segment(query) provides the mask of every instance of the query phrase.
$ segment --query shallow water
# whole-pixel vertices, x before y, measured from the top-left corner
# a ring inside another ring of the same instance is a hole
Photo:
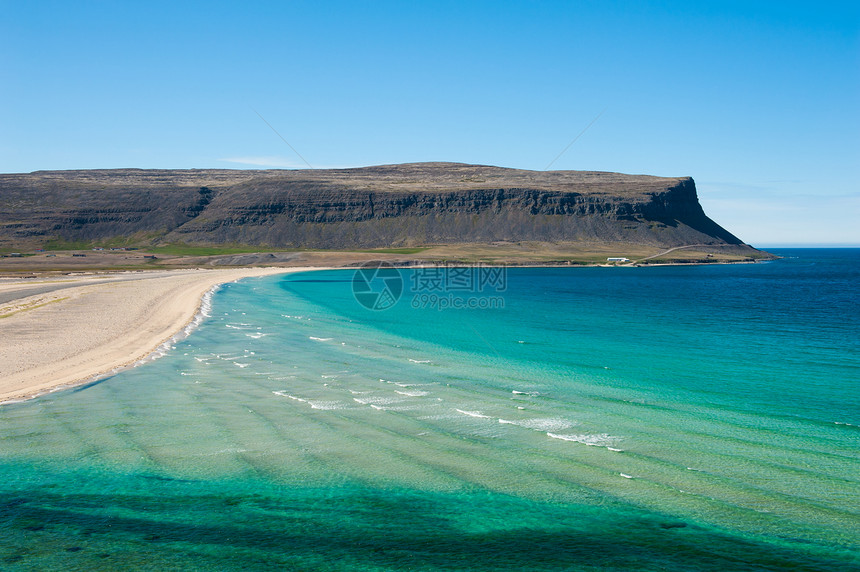
[[[163,357],[90,386],[0,408],[0,563],[4,569],[232,568],[357,569],[845,569],[859,564],[860,412],[857,293],[860,253],[856,250],[795,250],[773,263],[706,267],[508,269],[502,287],[435,289],[403,270],[404,293],[394,308],[368,311],[353,296],[353,271],[326,271],[247,280],[223,287],[212,299],[211,316]],[[430,294],[500,301],[505,307],[462,309],[416,308]]]

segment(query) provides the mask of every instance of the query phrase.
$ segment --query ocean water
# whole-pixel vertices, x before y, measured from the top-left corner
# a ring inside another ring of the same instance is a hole
[[[860,570],[860,295],[860,249],[779,250],[783,260],[749,265],[636,268],[552,268],[458,271],[401,270],[401,288],[382,273],[357,282],[352,270],[324,271],[245,280],[217,290],[199,327],[158,359],[87,386],[0,408],[0,570],[218,569],[375,570]],[[376,299],[385,310],[367,309],[353,295],[364,286],[393,295]]]

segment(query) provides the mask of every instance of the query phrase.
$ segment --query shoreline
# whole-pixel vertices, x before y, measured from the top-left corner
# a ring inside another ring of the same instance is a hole
[[[11,284],[0,284],[0,292],[13,294],[17,287],[25,296],[0,304],[0,336],[5,340],[0,352],[0,405],[25,401],[53,392],[89,384],[150,359],[164,346],[183,334],[201,315],[206,296],[223,284],[247,278],[324,269],[319,267],[269,268],[214,270],[176,270],[132,273],[112,276],[89,275],[61,281],[48,281],[56,287],[26,296],[33,283],[25,280]]]
[[[200,317],[205,298],[223,284],[251,277],[331,269],[335,267],[302,266],[298,267],[256,267],[225,269],[180,269],[126,272],[105,272],[63,277],[43,276],[42,280],[19,278],[10,283],[0,281],[0,336],[6,340],[0,350],[0,406],[29,400],[50,393],[94,383],[125,369],[149,361],[165,345],[177,340]],[[561,268],[691,266],[702,265],[695,263],[612,264],[538,264],[491,264],[492,266]],[[392,261],[395,267],[406,269],[427,266],[431,264],[398,264]],[[708,264],[742,264],[755,262],[713,262]],[[448,261],[450,266],[469,266],[461,262]],[[127,289],[119,294],[110,290]],[[23,296],[14,298],[16,289]],[[80,343],[85,336],[90,342]],[[128,319],[117,319],[122,314]]]

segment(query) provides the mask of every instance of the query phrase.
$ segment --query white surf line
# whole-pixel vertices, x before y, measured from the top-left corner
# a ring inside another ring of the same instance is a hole
[[[602,447],[615,452],[620,452],[623,450],[611,447],[617,443],[620,438],[609,435],[605,433],[599,434],[576,434],[564,435],[546,431],[546,435],[551,438],[572,442],[576,442],[588,446]]]
[[[486,415],[479,411],[470,411],[458,409],[455,408],[455,411],[464,415],[476,418],[492,419],[490,416]]]
[[[517,420],[510,420],[499,418],[498,421],[501,424],[512,425],[531,430],[542,432],[567,430],[579,424],[576,422],[561,418],[555,418],[540,417]]]
[[[415,391],[403,391],[395,390],[395,393],[409,397],[420,397],[427,396],[428,392],[419,390]]]
[[[306,399],[301,398],[288,394],[284,391],[272,391],[273,394],[284,397],[297,401],[307,403]]]

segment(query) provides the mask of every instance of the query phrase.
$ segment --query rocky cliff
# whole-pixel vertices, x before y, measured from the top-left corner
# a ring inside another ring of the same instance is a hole
[[[35,244],[51,239],[94,241],[128,238],[144,242],[237,243],[274,247],[325,248],[340,249],[499,241],[618,241],[669,247],[690,244],[741,244],[740,240],[707,217],[700,206],[693,179],[571,171],[539,172],[450,163],[419,163],[351,169],[327,170],[134,170],[51,171],[0,175],[0,245]]]

